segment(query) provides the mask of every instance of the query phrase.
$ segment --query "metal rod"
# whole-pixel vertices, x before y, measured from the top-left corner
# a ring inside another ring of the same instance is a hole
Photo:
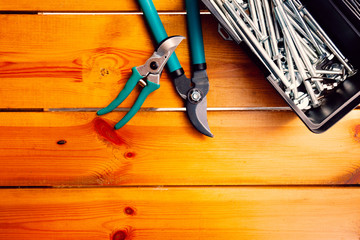
[[[285,49],[286,53],[286,57],[288,65],[290,80],[290,81],[292,84],[291,90],[292,90],[294,97],[294,98],[298,98],[298,90],[296,84],[296,79],[294,66],[293,59],[290,52],[288,47],[286,45]]]
[[[262,47],[256,38],[252,33],[250,30],[242,20],[240,22],[237,18],[233,19],[234,22],[239,25],[240,33],[242,34],[241,37],[248,45],[252,47],[252,49],[260,58],[271,73],[278,79],[288,88],[289,88],[291,84],[290,83],[286,78],[283,72],[278,68],[270,57],[267,53]],[[224,6],[225,6],[230,3],[227,2],[227,1],[223,0]],[[230,7],[228,10],[233,11]]]
[[[307,74],[305,70],[305,67],[298,53],[295,45],[293,41],[283,18],[279,11],[279,9],[277,5],[274,9],[282,30],[284,35],[285,43],[286,41],[287,45],[289,48],[295,63],[303,80],[307,79],[308,78]]]
[[[323,54],[317,43],[314,38],[310,31],[309,27],[307,25],[302,17],[300,13],[294,4],[292,0],[287,0],[287,1],[297,17],[297,18],[308,36],[310,38],[310,42],[312,43],[319,55],[321,55]]]
[[[276,60],[279,67],[280,68],[281,67],[281,63],[280,54],[278,47],[278,41],[276,37],[276,34],[274,26],[273,19],[271,15],[271,12],[269,3],[267,0],[263,0],[263,4],[265,15],[265,23],[267,24],[267,28],[268,28],[271,46],[273,55],[272,55]]]
[[[300,54],[303,61],[307,69],[312,77],[316,77],[317,76],[314,70],[315,70],[308,57],[297,36],[293,27],[289,21],[287,16],[283,8],[283,3],[279,0],[275,0],[276,3],[280,14],[282,15],[282,20],[283,20],[291,37],[297,49]]]
[[[284,11],[282,11],[281,4],[279,0],[273,0],[275,5],[274,9],[281,27],[283,31],[286,43],[287,43],[290,51],[293,57],[293,59],[298,69],[306,89],[311,99],[313,108],[314,107],[318,107],[320,104],[312,88],[311,84],[308,80],[308,77],[303,64],[302,60],[301,60],[294,43],[291,37],[289,30],[291,27],[289,29],[289,22],[286,23],[285,20],[286,17]]]
[[[260,0],[255,0],[255,5],[257,10],[260,27],[261,32],[265,35],[266,35],[267,37],[268,33],[264,17],[264,15],[261,2]],[[268,52],[269,56],[273,56],[272,55],[271,49],[269,43],[270,39],[269,38],[263,43],[266,51]]]
[[[230,30],[232,35],[238,38],[236,41],[240,43],[241,41],[240,37],[238,35],[235,30],[231,25],[229,21],[228,21],[226,17],[223,13],[223,12],[218,6],[215,2],[214,0],[210,0],[210,2],[212,5],[216,10],[218,12],[222,19],[226,24],[227,25],[229,30]]]
[[[224,2],[228,5],[225,5],[232,10],[232,15],[233,13],[234,17],[238,17],[240,18],[240,16],[238,16],[237,12],[241,13],[240,14],[250,26],[254,31],[257,35],[260,41],[262,42],[266,40],[267,38],[267,36],[263,34],[250,18],[247,14],[242,8],[241,6],[235,9],[234,5],[227,0],[222,1]],[[232,2],[236,4],[238,2]]]

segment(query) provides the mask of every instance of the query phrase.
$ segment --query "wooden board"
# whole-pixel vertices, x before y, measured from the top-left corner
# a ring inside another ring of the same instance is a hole
[[[148,110],[140,112],[128,125],[116,132],[112,127],[125,113],[117,112],[99,118],[87,108],[103,108],[116,96],[130,75],[132,67],[142,64],[154,50],[154,44],[135,1],[113,1],[75,0],[58,1],[0,0],[0,80],[0,239],[128,240],[133,239],[246,239],[360,240],[360,225],[359,188],[354,186],[360,183],[360,122],[360,110],[354,111],[323,135],[311,134],[291,111],[268,111],[287,106],[266,81],[260,71],[239,46],[221,39],[217,32],[217,22],[211,15],[202,14],[205,45],[211,89],[207,99],[210,108],[231,108],[231,111],[209,111],[208,118],[215,139],[206,138],[194,130],[184,112],[174,109],[184,106],[166,72],[162,76],[160,89],[149,97],[144,106]],[[187,35],[183,1],[177,0],[164,1],[154,0],[169,35]],[[176,51],[189,77],[190,65],[188,44],[184,41]],[[121,107],[131,106],[139,89]]]
[[[130,76],[132,67],[143,64],[151,54],[154,48],[149,32],[146,28],[143,17],[138,15],[94,16],[78,16],[0,15],[0,21],[3,25],[0,29],[0,76],[2,86],[0,90],[1,97],[0,108],[81,108],[104,107],[118,94]],[[216,19],[209,15],[203,15],[205,48],[211,89],[208,95],[208,107],[268,107],[287,106],[266,80],[263,75],[241,48],[232,42],[225,41],[218,35]],[[184,103],[176,92],[173,84],[168,74],[164,73],[161,79],[161,88],[150,96],[145,103],[143,107],[183,107]],[[161,15],[169,35],[187,35],[184,15]],[[179,46],[177,53],[189,78],[190,70],[188,45],[186,41]],[[122,107],[130,107],[138,93],[137,91],[123,103]]]
[[[160,188],[125,188],[83,189],[5,189],[1,190],[0,206],[0,239],[51,239],[86,240],[90,239],[105,240],[192,239],[231,239],[252,240],[257,239],[280,240],[296,239],[307,240],[316,240],[320,239],[335,240],[343,239],[350,240],[358,240],[360,236],[359,228],[360,214],[360,190],[356,188],[219,188]]]
[[[109,11],[113,12],[124,11],[140,11],[136,0],[125,0],[119,1],[105,0],[101,1],[89,0],[68,0],[64,1],[48,0],[37,0],[33,1],[25,0],[16,0],[12,1],[4,0],[0,0],[0,10],[3,11],[72,11],[70,12],[79,11],[91,11],[100,12]],[[184,10],[184,1],[180,0],[153,0],[154,4],[159,11],[179,11]]]
[[[0,185],[5,186],[57,186],[68,185],[72,186],[107,185],[246,185],[331,184],[360,184],[359,164],[360,124],[359,126],[360,111],[356,110],[327,132],[318,136],[309,132],[292,112],[247,111],[233,112],[209,112],[209,123],[216,138],[212,139],[203,136],[195,131],[188,121],[185,112],[141,112],[127,125],[118,131],[113,130],[114,123],[122,117],[125,113],[113,113],[103,118],[96,118],[95,113],[0,113],[1,124],[0,131]],[[66,144],[60,145],[56,143],[61,140],[65,140]]]

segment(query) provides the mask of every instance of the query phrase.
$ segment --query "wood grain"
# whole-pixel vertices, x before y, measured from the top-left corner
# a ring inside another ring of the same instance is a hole
[[[203,136],[195,131],[188,121],[185,113],[181,112],[164,113],[158,112],[141,112],[127,125],[118,131],[113,130],[114,123],[122,117],[124,113],[113,113],[103,118],[96,118],[95,113],[0,113],[1,124],[0,131],[0,186],[35,186],[154,185],[274,185],[311,184],[322,185],[345,184],[360,184],[360,160],[359,156],[360,132],[360,111],[355,110],[329,131],[320,135],[311,134],[292,112],[247,111],[237,112],[209,112],[209,123],[216,138],[212,139]],[[56,143],[62,140],[66,141],[65,145]]]
[[[214,139],[207,138],[196,132],[187,119],[185,112],[140,112],[128,125],[116,132],[112,127],[125,113],[117,112],[98,119],[94,112],[16,112],[58,108],[97,108],[105,106],[116,96],[130,75],[131,68],[144,62],[155,48],[135,1],[112,1],[76,0],[56,1],[0,0],[0,80],[0,239],[128,240],[133,239],[246,239],[360,240],[360,189],[354,186],[360,183],[360,110],[355,110],[327,132],[321,135],[311,134],[291,111],[211,111],[208,115]],[[260,71],[240,47],[231,42],[224,41],[218,36],[216,19],[209,15],[202,15],[205,45],[211,89],[208,98],[208,107],[236,108],[280,107],[287,106],[266,81]],[[161,89],[150,96],[143,106],[147,108],[183,108],[183,102],[176,93],[168,74],[164,73],[161,80]],[[181,13],[160,15],[170,35],[187,35],[185,16]],[[54,15],[4,14],[4,11],[57,12],[118,12],[126,15]],[[177,0],[153,1],[160,12],[184,12],[184,1]],[[190,65],[188,44],[183,42],[176,51],[189,77]],[[139,90],[120,106],[129,108]],[[336,189],[328,185],[342,185]],[[27,188],[14,189],[19,185]],[[300,185],[318,185],[305,187]]]
[[[21,15],[0,15],[0,21],[3,25],[0,29],[0,71],[1,85],[0,94],[2,98],[0,108],[67,108],[104,107],[116,96],[130,76],[132,67],[143,64],[155,48],[150,35],[146,27],[142,16],[131,15],[103,16],[55,16]],[[232,42],[225,41],[218,35],[216,19],[209,15],[203,15],[203,21],[206,56],[211,89],[208,95],[208,107],[266,107],[287,106],[267,82],[260,71],[239,46]],[[183,101],[176,92],[168,74],[164,73],[161,79],[161,88],[149,97],[143,107],[184,107]],[[169,35],[187,35],[184,15],[161,15]],[[177,53],[189,78],[190,70],[188,45],[186,41],[179,46]],[[121,106],[126,107],[131,106],[137,94],[133,93]]]
[[[4,0],[0,0],[0,10],[3,11],[72,11],[93,11],[95,12],[110,11],[114,12],[119,11],[140,11],[136,0],[123,0],[119,1],[105,0],[101,1],[89,0],[68,0],[64,1],[48,0],[37,0],[33,1],[25,0],[16,0],[12,1]],[[184,1],[178,0],[153,0],[154,4],[159,11],[179,11],[184,10]]]
[[[256,239],[283,240],[293,239],[312,240],[318,239],[337,240],[341,239],[352,240],[358,240],[360,236],[359,226],[360,218],[360,209],[358,203],[360,199],[360,190],[356,188],[160,188],[55,189],[38,190],[34,189],[1,189],[0,208],[0,239],[72,239],[81,240],[95,239],[99,240],[162,239],[233,239],[252,240]]]

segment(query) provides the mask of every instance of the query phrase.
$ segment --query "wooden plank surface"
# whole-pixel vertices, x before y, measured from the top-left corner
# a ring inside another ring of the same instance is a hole
[[[99,240],[162,239],[233,239],[252,240],[257,239],[280,240],[296,239],[307,240],[323,239],[332,240],[358,240],[360,236],[359,228],[360,216],[360,190],[356,188],[300,188],[134,188],[72,189],[49,189],[45,190],[27,189],[1,189],[0,207],[0,239],[56,239],[81,240],[95,239]]]
[[[161,88],[145,101],[145,108],[166,108],[168,112],[142,111],[120,131],[113,131],[112,125],[123,116],[124,112],[113,113],[98,119],[93,112],[79,112],[81,108],[97,108],[105,106],[115,97],[130,75],[131,67],[142,64],[153,51],[154,45],[141,15],[135,1],[86,1],[82,0],[48,1],[0,0],[0,11],[101,12],[126,12],[126,15],[32,15],[0,14],[0,97],[0,196],[0,239],[97,239],[125,240],[134,239],[287,239],[333,239],[359,240],[360,188],[349,187],[333,188],[328,185],[354,186],[360,183],[360,110],[354,111],[323,135],[315,135],[309,132],[291,111],[259,111],[259,109],[287,106],[266,81],[260,71],[241,48],[230,42],[223,41],[217,32],[217,23],[211,15],[202,15],[206,53],[211,90],[208,96],[208,106],[214,108],[245,108],[249,111],[209,111],[209,123],[216,138],[207,138],[194,131],[184,112],[170,112],[170,108],[183,107],[183,103],[176,93],[167,72],[162,75]],[[160,15],[170,35],[187,35],[185,16],[179,13]],[[184,11],[184,1],[174,0],[167,1],[153,0],[161,12]],[[186,72],[190,72],[188,43],[182,43],[177,52]],[[78,112],[50,112],[55,108],[70,108]],[[135,93],[121,107],[130,107],[135,99]],[[8,186],[24,186],[24,189],[12,189]],[[37,110],[47,112],[21,112]],[[300,185],[319,185],[305,187]]]
[[[0,0],[0,11],[72,11],[70,12],[79,11],[91,11],[98,12],[109,11],[113,12],[122,11],[140,11],[136,0],[125,0],[119,1],[105,0],[101,1],[91,0],[68,0],[64,1],[48,0],[16,0],[12,1],[6,0]],[[184,1],[180,0],[153,0],[154,4],[159,11],[179,11],[184,10]]]
[[[1,97],[0,108],[67,108],[104,107],[116,96],[130,76],[132,67],[142,64],[151,54],[154,48],[150,35],[146,27],[142,16],[132,15],[66,16],[10,15],[0,15],[0,21],[3,25],[0,29],[0,76],[2,86],[0,90]],[[216,19],[209,15],[203,15],[204,38],[210,83],[210,91],[208,95],[208,107],[274,107],[286,105],[276,92],[265,79],[263,75],[241,48],[232,42],[225,41],[218,35]],[[145,103],[143,107],[181,107],[185,104],[176,92],[168,74],[164,73],[161,79],[161,88],[150,96]],[[184,15],[161,15],[169,35],[187,35]],[[177,53],[184,68],[190,78],[189,50],[187,42],[183,42],[178,48]],[[132,105],[136,95],[132,94],[121,106],[128,107]]]
[[[124,113],[113,113],[103,118],[96,118],[95,113],[0,113],[1,124],[0,131],[0,185],[5,186],[47,186],[138,185],[268,185],[315,184],[319,185],[348,184],[360,184],[359,158],[360,128],[359,122],[360,111],[356,110],[326,133],[318,135],[309,132],[292,112],[247,111],[235,112],[209,112],[209,123],[216,138],[212,139],[203,136],[195,131],[188,121],[185,112],[141,112],[127,125],[118,131],[113,130],[114,123],[122,117]],[[60,145],[56,143],[61,140],[65,140],[66,144]]]

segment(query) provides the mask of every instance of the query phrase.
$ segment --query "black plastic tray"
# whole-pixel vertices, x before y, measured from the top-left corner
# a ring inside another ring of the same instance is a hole
[[[248,48],[246,44],[241,43],[252,57],[262,69],[266,78],[309,129],[311,131],[315,133],[321,133],[327,130],[353,109],[357,107],[360,103],[360,73],[349,78],[340,85],[336,90],[327,96],[321,106],[317,108],[313,108],[304,112],[297,107],[294,103],[283,91],[276,82],[269,78],[270,73],[262,63],[255,56]],[[303,0],[302,2],[309,11],[333,41],[337,46],[349,60],[349,61],[356,69],[360,69],[360,22],[345,5],[342,0]],[[233,39],[231,32],[228,26],[222,19],[220,15],[208,0],[201,0]]]

